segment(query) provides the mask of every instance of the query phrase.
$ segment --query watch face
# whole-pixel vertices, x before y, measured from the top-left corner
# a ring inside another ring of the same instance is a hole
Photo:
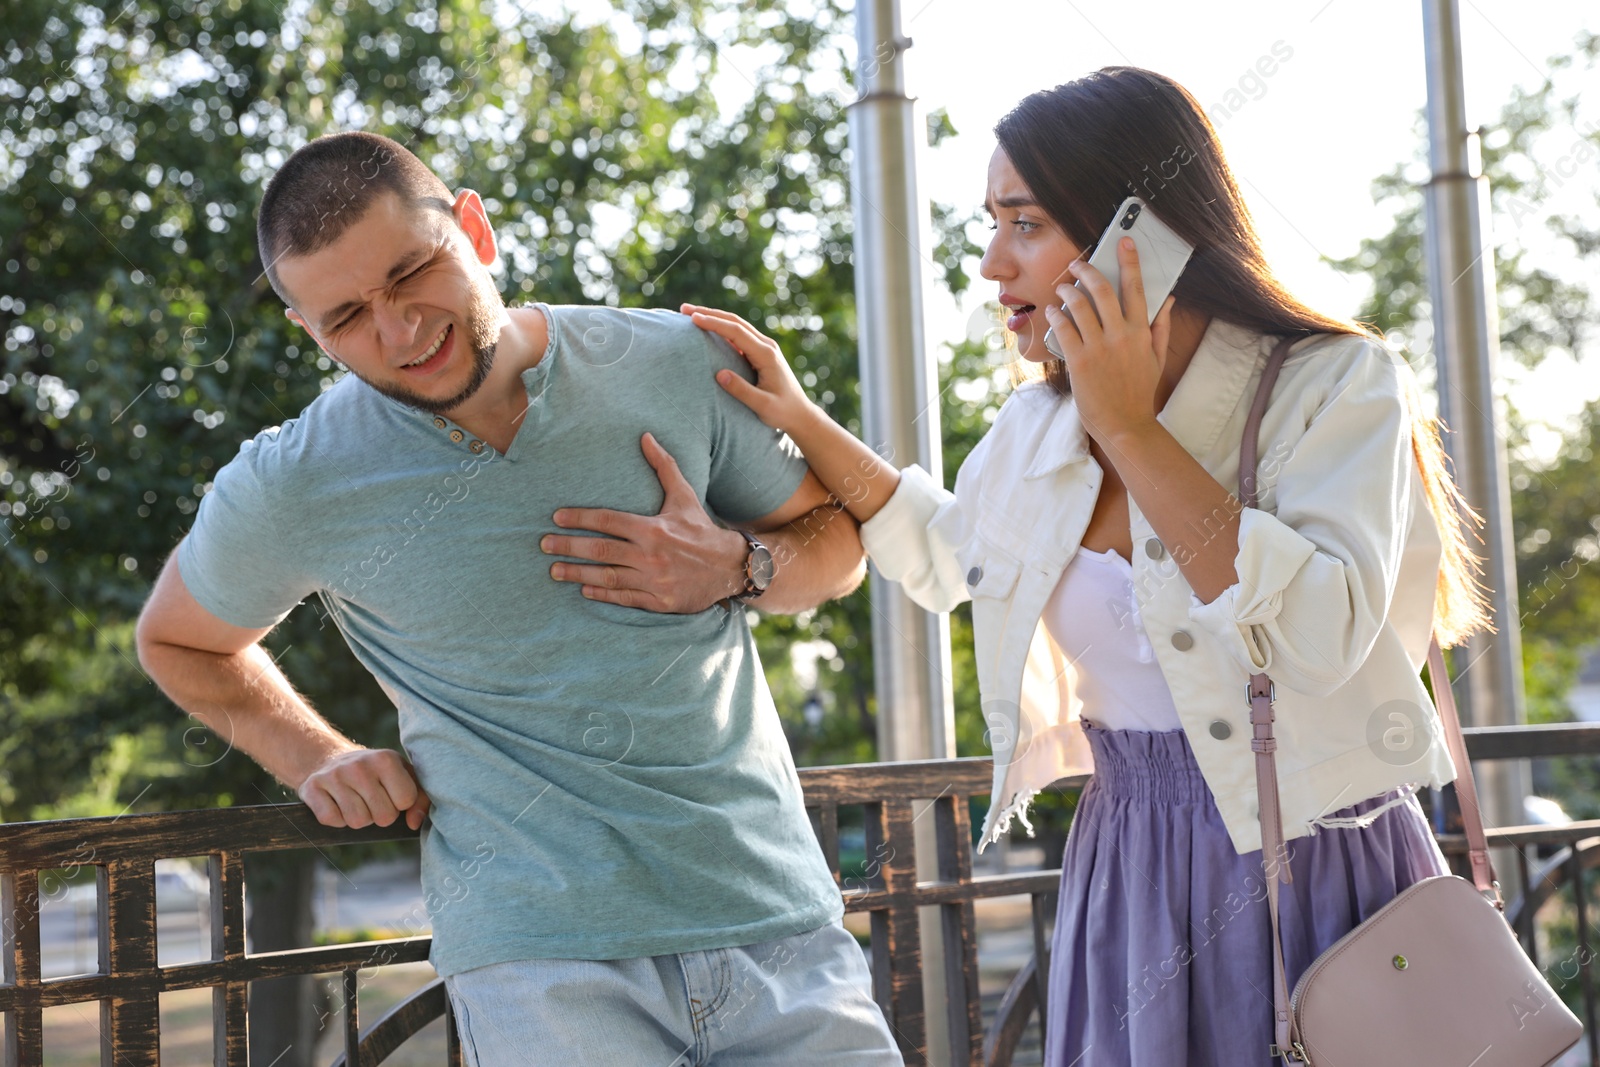
[[[757,590],[765,590],[771,583],[775,575],[775,564],[771,551],[759,543],[752,545],[748,563],[749,578]]]

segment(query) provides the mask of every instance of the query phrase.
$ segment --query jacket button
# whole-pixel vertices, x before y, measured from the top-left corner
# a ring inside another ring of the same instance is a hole
[[[439,429],[444,429],[447,425],[446,420],[442,417],[435,417],[433,421],[434,426]]]
[[[981,566],[973,566],[969,571],[966,577],[967,584],[975,587],[982,580],[983,572]]]
[[[470,451],[476,454],[480,453],[484,450],[485,446],[484,442],[475,439],[468,444],[468,446]]]
[[[1224,740],[1231,736],[1232,730],[1232,726],[1225,720],[1220,719],[1212,721],[1209,725],[1209,731],[1212,737],[1219,740]]]
[[[449,435],[453,442],[460,443],[464,438],[464,433],[458,429],[456,430],[452,430]]]
[[[1193,647],[1194,641],[1191,635],[1187,631],[1179,630],[1173,633],[1170,639],[1172,646],[1181,651],[1187,651]]]
[[[1161,560],[1166,554],[1165,549],[1159,539],[1151,538],[1145,542],[1145,551],[1147,556],[1153,560]]]

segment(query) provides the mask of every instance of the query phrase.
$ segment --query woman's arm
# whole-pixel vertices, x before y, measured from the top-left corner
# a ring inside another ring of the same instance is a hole
[[[728,370],[716,375],[720,386],[755,412],[766,425],[786,433],[800,449],[817,478],[859,523],[873,518],[899,487],[900,472],[832,419],[806,395],[775,342],[758,331],[741,317],[725,311],[685,304],[680,308],[701,328],[724,338],[750,363],[758,378],[754,386]]]
[[[1235,565],[1242,504],[1193,457],[1162,424],[1153,420],[1101,442],[1129,493],[1199,600],[1208,604],[1239,580]]]
[[[776,344],[735,314],[685,303],[681,308],[699,327],[724,338],[750,363],[758,378],[754,386],[728,370],[717,374],[718,383],[732,396],[752,409],[765,424],[788,434],[829,493],[860,523],[861,542],[882,577],[900,584],[912,599],[929,611],[948,612],[971,595],[955,553],[970,535],[967,519],[954,495],[920,467],[910,466],[901,472],[844,429],[807,398]],[[966,474],[982,456],[987,438],[975,447],[962,471]]]
[[[1410,372],[1374,342],[1356,341],[1317,352],[1319,387],[1301,403],[1313,404],[1304,432],[1271,457],[1272,510],[1243,509],[1239,514],[1235,566],[1240,580],[1207,603],[1191,602],[1189,617],[1220,638],[1243,668],[1270,671],[1275,681],[1307,694],[1325,695],[1345,684],[1366,659],[1386,623],[1411,541],[1412,524],[1433,522],[1422,498],[1401,377]],[[1432,603],[1435,571],[1430,569],[1424,586],[1404,591]]]
[[[1062,344],[1077,406],[1086,431],[1096,440],[1196,595],[1208,603],[1239,580],[1235,568],[1241,505],[1157,419],[1158,394],[1167,364],[1173,297],[1149,325],[1137,251],[1131,239],[1124,237],[1117,248],[1123,290],[1119,297],[1102,273],[1082,260],[1068,265],[1083,287],[1065,283],[1056,289],[1071,317],[1051,305],[1044,311]]]
[[[1384,624],[1414,517],[1416,472],[1401,374],[1408,373],[1373,342],[1318,356],[1326,394],[1318,397],[1304,431],[1277,464],[1274,512],[1243,508],[1156,420],[1155,390],[1166,359],[1166,337],[1147,327],[1135,252],[1129,247],[1121,252],[1124,315],[1104,274],[1080,262],[1071,266],[1089,294],[1065,284],[1057,289],[1072,318],[1051,306],[1045,311],[1066,351],[1075,399],[1087,431],[1099,441],[1195,594],[1188,616],[1218,637],[1243,669],[1270,672],[1278,683],[1308,694],[1328,694],[1348,680],[1364,661]]]

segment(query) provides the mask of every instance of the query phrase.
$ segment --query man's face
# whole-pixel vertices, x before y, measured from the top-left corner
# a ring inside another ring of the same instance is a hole
[[[288,314],[313,335],[323,350],[372,387],[401,402],[430,412],[447,413],[473,396],[490,370],[505,310],[483,267],[495,257],[493,238],[476,195],[463,192],[455,202],[454,217],[422,204],[410,204],[396,194],[383,194],[333,244],[306,256],[284,256],[276,265],[279,280],[296,305]]]

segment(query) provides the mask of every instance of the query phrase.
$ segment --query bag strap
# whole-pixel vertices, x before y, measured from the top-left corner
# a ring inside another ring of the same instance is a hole
[[[1272,729],[1275,692],[1270,676],[1260,672],[1251,675],[1246,688],[1252,727],[1251,746],[1256,755],[1256,773],[1263,862],[1272,930],[1274,986],[1274,1056],[1289,1057],[1300,1039],[1290,1009],[1281,942],[1278,893],[1279,881],[1292,885],[1291,869],[1285,860],[1275,756],[1276,742]],[[1295,337],[1285,337],[1275,345],[1263,369],[1241,441],[1239,468],[1240,501],[1245,509],[1258,506],[1257,469],[1260,424],[1278,374]]]
[[[1481,810],[1460,725],[1456,703],[1441,649],[1435,636],[1430,643],[1428,659],[1436,706],[1439,710],[1452,761],[1457,770],[1456,791],[1468,844],[1468,851],[1474,885],[1502,911],[1503,906],[1489,853],[1481,817]]]
[[[1252,727],[1252,749],[1256,754],[1258,809],[1273,943],[1275,1040],[1272,1055],[1298,1058],[1299,1035],[1291,1011],[1282,951],[1279,914],[1278,883],[1292,884],[1292,874],[1285,854],[1275,759],[1276,742],[1273,733],[1275,691],[1270,677],[1264,673],[1252,674],[1246,688]],[[1432,637],[1428,655],[1430,678],[1450,754],[1457,771],[1457,793],[1466,833],[1474,885],[1499,908],[1503,907],[1487,848],[1475,786],[1449,678],[1437,637]],[[1263,369],[1241,441],[1239,477],[1240,499],[1245,508],[1258,506],[1257,469],[1260,425],[1279,372],[1297,336],[1288,336],[1276,343]]]

